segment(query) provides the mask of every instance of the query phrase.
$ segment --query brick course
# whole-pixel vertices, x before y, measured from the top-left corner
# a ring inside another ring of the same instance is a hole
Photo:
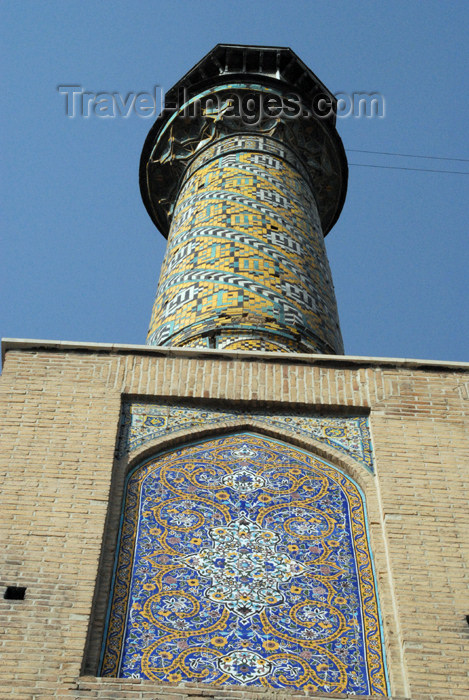
[[[245,700],[304,697],[306,693],[196,685],[164,686],[147,681],[95,678],[125,473],[146,452],[215,432],[194,429],[156,441],[128,459],[114,459],[122,395],[143,399],[189,397],[251,408],[303,407],[346,415],[353,408],[369,410],[377,474],[373,477],[349,458],[319,443],[276,430],[257,421],[247,426],[311,449],[350,472],[366,494],[371,541],[381,602],[392,697],[419,700],[469,697],[469,684],[465,664],[469,635],[467,594],[469,574],[467,566],[469,519],[467,504],[469,401],[468,365],[366,358],[242,353],[13,341],[5,343],[6,356],[0,384],[2,557],[1,586],[27,586],[24,601],[0,600],[2,622],[0,678],[3,698],[129,698],[179,700],[202,698]],[[310,698],[328,697],[323,694],[309,694]],[[227,429],[222,423],[214,431]]]

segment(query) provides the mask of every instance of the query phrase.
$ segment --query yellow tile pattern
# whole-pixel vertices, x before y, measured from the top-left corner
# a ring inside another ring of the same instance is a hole
[[[234,135],[208,148],[194,160],[187,173],[176,204],[148,336],[148,344],[223,347],[282,351],[343,352],[334,292],[315,200],[302,165],[292,152],[267,137],[250,138]]]

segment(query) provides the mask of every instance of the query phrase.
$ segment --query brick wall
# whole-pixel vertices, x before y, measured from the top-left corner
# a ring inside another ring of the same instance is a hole
[[[286,406],[315,408],[341,415],[354,408],[369,409],[376,462],[376,476],[372,476],[350,459],[308,438],[296,439],[262,424],[250,426],[316,451],[352,474],[366,494],[371,539],[382,610],[392,696],[419,700],[469,697],[469,683],[464,665],[468,652],[468,534],[467,482],[469,382],[466,365],[298,355],[250,354],[43,343],[9,342],[0,385],[2,557],[0,585],[28,587],[24,601],[0,600],[3,633],[0,638],[2,697],[27,698],[129,698],[177,700],[206,697],[252,700],[262,693],[266,699],[286,697],[289,693],[262,689],[217,689],[206,686],[163,686],[147,681],[94,678],[109,586],[123,481],[131,462],[114,458],[122,395],[144,398],[191,397],[199,401],[216,400],[252,408]],[[192,428],[191,439],[208,433]],[[163,438],[152,449],[168,446]],[[142,451],[132,457],[132,463],[144,456]],[[292,691],[293,699],[304,695]]]

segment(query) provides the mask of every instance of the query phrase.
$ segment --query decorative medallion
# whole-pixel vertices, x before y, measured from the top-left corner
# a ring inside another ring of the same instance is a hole
[[[244,620],[263,611],[265,607],[275,605],[285,600],[278,584],[284,583],[307,570],[305,566],[293,560],[287,555],[276,550],[281,540],[280,536],[273,531],[261,528],[242,514],[227,527],[220,527],[209,529],[209,535],[213,543],[213,547],[201,549],[198,554],[185,557],[184,562],[202,576],[211,578],[211,582],[203,594],[212,601],[223,604],[228,609]]]

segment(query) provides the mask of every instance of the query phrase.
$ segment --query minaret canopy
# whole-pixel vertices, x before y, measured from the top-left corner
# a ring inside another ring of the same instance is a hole
[[[143,201],[151,218],[163,235],[167,238],[180,183],[189,164],[199,150],[215,140],[233,133],[264,133],[292,146],[301,158],[309,175],[317,202],[323,234],[327,234],[339,216],[345,199],[348,171],[344,148],[335,128],[337,100],[319,79],[289,47],[218,44],[177,82],[166,94],[164,108],[149,133],[144,145],[140,165],[140,184]],[[289,110],[276,115],[260,113],[257,124],[232,116],[227,109],[230,93],[237,95],[261,95],[265,101],[270,97],[286,100],[294,98]],[[208,112],[203,106],[212,98],[212,109]],[[223,108],[213,109],[214,97]]]

